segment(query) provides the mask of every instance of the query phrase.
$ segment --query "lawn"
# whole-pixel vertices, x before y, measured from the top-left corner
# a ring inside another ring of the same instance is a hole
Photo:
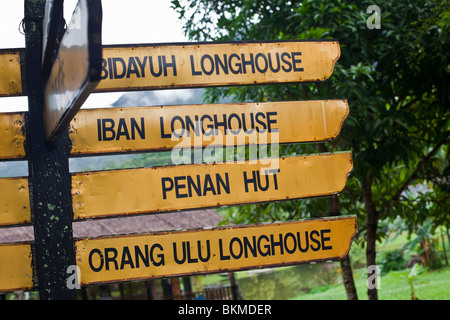
[[[414,283],[414,288],[416,296],[421,300],[446,300],[450,299],[450,267],[447,266],[440,269],[428,271],[418,276]],[[389,273],[380,277],[381,286],[378,292],[379,300],[410,300],[410,288],[406,280]],[[302,300],[345,300],[347,299],[344,287],[342,284],[329,287],[324,287],[322,292],[315,290],[311,293],[301,295],[291,298]],[[364,269],[354,271],[358,298],[361,300],[367,300],[367,279],[364,273]]]

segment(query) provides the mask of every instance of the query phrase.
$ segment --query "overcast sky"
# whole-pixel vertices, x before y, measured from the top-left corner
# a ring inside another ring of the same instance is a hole
[[[187,41],[182,32],[182,23],[178,21],[176,12],[170,8],[170,0],[102,0],[103,13],[102,36],[103,44],[122,44],[145,43],[178,42]],[[24,0],[0,0],[0,48],[25,48],[25,37],[19,31],[19,25],[24,15]],[[117,100],[121,93],[104,93],[100,94],[91,94],[83,107],[100,107],[107,106]],[[14,98],[0,98],[0,112],[19,110],[22,111],[27,110],[27,102],[26,97],[18,97]],[[64,16],[68,22],[78,0],[64,0]]]

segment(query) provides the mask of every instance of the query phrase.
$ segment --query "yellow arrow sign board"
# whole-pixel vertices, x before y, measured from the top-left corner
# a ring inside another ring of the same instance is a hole
[[[149,151],[178,148],[231,146],[257,144],[310,142],[334,139],[339,133],[343,122],[348,114],[348,105],[346,100],[317,100],[315,101],[299,101],[229,104],[195,105],[182,106],[92,109],[80,111],[71,122],[70,137],[72,144],[71,155],[103,153]]]
[[[168,88],[220,86],[227,85],[239,85],[299,82],[306,81],[324,81],[332,74],[335,62],[340,58],[340,49],[338,41],[328,40],[287,40],[289,41],[266,42],[195,43],[186,43],[162,45],[140,44],[125,46],[104,46],[101,80],[94,92],[128,91]],[[0,55],[0,96],[22,95],[26,93],[21,83],[20,50],[1,50]]]
[[[31,223],[31,216],[29,196],[28,179],[26,178],[0,178],[0,226],[8,226],[18,224],[27,224]]]
[[[200,43],[161,45],[107,46],[103,47],[103,62],[102,79],[96,90],[101,91],[140,90],[162,88],[195,87],[273,83],[283,82],[320,81],[326,80],[333,72],[334,65],[340,56],[340,49],[338,41],[299,41],[264,42]]]
[[[85,219],[132,214],[149,213],[222,206],[331,195],[339,193],[344,187],[349,173],[352,169],[351,152],[280,158],[275,158],[216,164],[182,165],[177,166],[79,173],[72,175],[73,210],[75,219]]]
[[[17,96],[22,94],[22,83],[21,70],[20,57],[21,55],[20,50],[0,50],[0,97],[5,96]]]
[[[21,159],[25,158],[25,150],[24,146],[25,138],[25,119],[24,121],[25,113],[0,113],[0,159],[2,160],[17,159]]]
[[[77,264],[80,269],[79,280],[82,284],[87,284],[155,278],[240,270],[273,266],[280,266],[317,261],[326,261],[340,259],[347,255],[356,231],[356,217],[342,217],[325,219],[223,228],[169,232],[140,235],[121,236],[79,240],[76,243]]]
[[[255,144],[313,142],[333,139],[338,135],[349,110],[347,100],[314,100],[312,101],[296,101],[253,103],[197,105],[154,107],[84,109],[77,113],[70,125],[71,155],[79,155],[126,152],[142,152],[160,150],[169,150],[173,148],[208,147],[231,146]],[[25,159],[25,132],[24,113],[0,113],[0,130],[4,134],[0,136],[0,159]]]
[[[275,158],[259,161],[249,161],[238,163],[191,165],[83,173],[72,174],[72,189],[75,219],[81,219],[131,214],[150,213],[250,203],[329,195],[339,193],[345,185],[347,176],[352,168],[351,153],[338,153],[286,158]],[[7,226],[31,223],[28,178],[1,178],[0,185],[0,226]]]
[[[0,244],[0,292],[10,292],[20,290],[28,290],[32,289],[34,285],[32,265],[32,256],[31,245],[28,243],[19,243],[15,244]]]

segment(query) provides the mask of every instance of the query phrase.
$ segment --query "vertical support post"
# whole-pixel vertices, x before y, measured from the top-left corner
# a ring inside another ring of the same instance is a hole
[[[26,83],[28,90],[29,111],[27,133],[27,149],[29,161],[29,171],[32,215],[35,239],[35,261],[40,299],[45,300],[68,300],[77,299],[76,290],[70,289],[67,285],[67,279],[72,275],[67,273],[68,267],[76,264],[72,228],[71,180],[68,163],[69,151],[68,130],[54,145],[47,145],[44,132],[43,113],[43,94],[41,72],[42,50],[42,23],[45,10],[45,0],[25,0],[26,70]]]
[[[241,293],[237,282],[234,275],[234,272],[228,272],[228,277],[230,281],[231,286],[232,300],[243,300],[242,294]]]

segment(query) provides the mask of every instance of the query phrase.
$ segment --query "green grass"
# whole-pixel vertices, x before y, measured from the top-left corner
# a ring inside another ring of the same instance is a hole
[[[450,299],[450,267],[449,266],[436,270],[428,271],[418,276],[414,283],[414,288],[416,296],[421,300],[446,300]],[[389,273],[380,277],[381,287],[378,291],[378,296],[379,300],[409,300],[411,297],[410,288],[406,280]],[[323,292],[317,292],[318,290],[313,290],[318,293],[311,293],[297,296],[292,299],[297,300],[345,300],[347,299],[344,287],[341,283],[328,289]],[[367,278],[362,274],[365,270],[355,270],[354,274],[355,278],[357,292],[359,300],[367,300]]]

